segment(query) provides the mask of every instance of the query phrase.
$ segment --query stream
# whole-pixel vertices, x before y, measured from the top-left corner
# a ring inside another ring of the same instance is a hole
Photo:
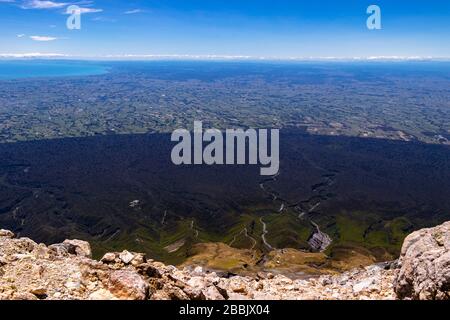
[[[282,198],[281,195],[266,184],[276,181],[281,172],[280,171],[275,175],[262,181],[259,185],[262,191],[272,198],[272,201],[277,201],[281,202],[278,212],[280,214],[288,207],[293,209],[298,212],[298,219],[308,220],[309,222],[315,230],[308,240],[310,247],[315,251],[321,252],[327,249],[332,242],[331,237],[320,229],[319,225],[310,218],[309,214],[313,212],[325,201],[328,200],[327,194],[328,192],[328,188],[334,184],[337,172],[320,167],[315,164],[311,164],[316,168],[327,173],[322,176],[323,181],[313,185],[311,189],[314,194],[310,198],[301,200],[292,204]],[[263,231],[261,238],[264,244],[269,250],[273,250],[275,248],[269,244],[266,239],[268,232],[266,223],[260,217],[260,221],[263,226]],[[308,158],[307,162],[311,162]]]

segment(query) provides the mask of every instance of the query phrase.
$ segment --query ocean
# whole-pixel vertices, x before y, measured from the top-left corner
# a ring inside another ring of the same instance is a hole
[[[100,63],[81,61],[68,61],[28,60],[0,60],[0,80],[5,80],[29,78],[42,78],[53,77],[76,76],[80,76],[97,75],[107,73],[110,68]]]

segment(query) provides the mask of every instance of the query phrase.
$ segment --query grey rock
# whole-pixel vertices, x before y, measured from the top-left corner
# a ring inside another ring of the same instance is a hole
[[[125,264],[129,264],[134,258],[134,255],[128,251],[125,250],[119,254],[119,257],[121,261]]]
[[[394,291],[399,299],[434,300],[450,300],[450,221],[434,228],[420,230],[409,235],[405,240],[402,248],[401,255],[398,261],[399,271],[394,282]]]

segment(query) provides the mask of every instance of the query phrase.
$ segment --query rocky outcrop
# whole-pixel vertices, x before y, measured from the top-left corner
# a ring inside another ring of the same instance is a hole
[[[394,299],[398,298],[427,299],[448,299],[449,261],[449,222],[437,228],[422,230],[409,236],[406,240],[399,263],[385,263],[357,269],[337,275],[325,275],[318,277],[300,280],[296,280],[266,272],[259,272],[253,277],[223,275],[205,270],[201,267],[186,267],[181,269],[148,259],[143,254],[128,251],[108,253],[99,261],[91,260],[91,248],[87,242],[76,240],[67,240],[62,243],[48,246],[36,243],[28,238],[15,238],[12,232],[0,229],[0,299],[42,299],[49,300],[72,299],[107,300],[124,299],[141,300],[152,299],[200,300],[299,299]]]
[[[446,300],[450,299],[450,222],[448,222],[434,228],[420,230],[409,235],[404,242],[398,264],[400,269],[396,278],[394,288],[397,295],[400,299],[440,300],[444,299]]]
[[[136,300],[144,300],[148,297],[149,285],[144,279],[144,278],[134,271],[130,270],[116,270],[110,273],[108,281],[108,290],[116,297],[121,299]]]

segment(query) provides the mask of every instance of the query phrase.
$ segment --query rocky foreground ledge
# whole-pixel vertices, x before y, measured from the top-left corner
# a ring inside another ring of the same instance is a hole
[[[78,240],[67,240],[62,243],[48,246],[36,243],[28,238],[15,238],[11,231],[0,230],[0,299],[45,299],[49,300],[72,299],[105,300],[116,299],[152,300],[171,299],[201,300],[206,299],[218,300],[257,299],[423,299],[450,299],[450,221],[434,228],[421,230],[413,233],[406,238],[398,261],[370,266],[337,275],[327,275],[307,280],[292,280],[284,276],[267,273],[259,273],[253,278],[240,276],[224,277],[212,272],[203,271],[201,267],[179,269],[146,258],[143,254],[124,251],[120,253],[108,253],[99,261],[91,260],[91,249],[89,243]]]

